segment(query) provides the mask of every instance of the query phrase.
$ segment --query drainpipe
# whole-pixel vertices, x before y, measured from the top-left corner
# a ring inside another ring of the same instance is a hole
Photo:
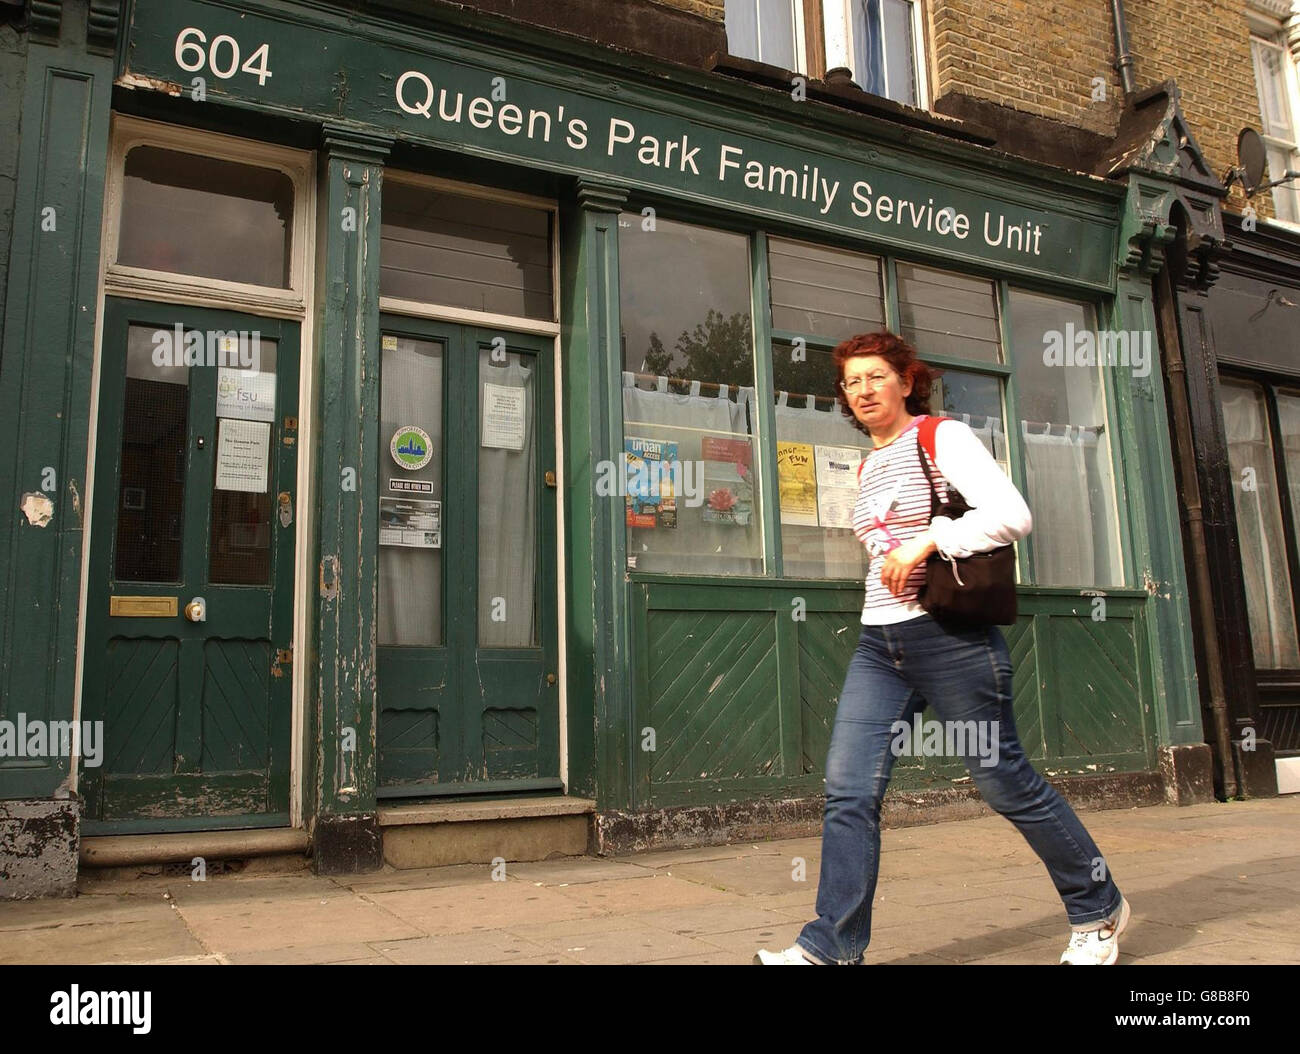
[[[1136,85],[1134,72],[1135,62],[1129,46],[1127,26],[1123,0],[1111,0],[1112,11],[1116,42],[1117,56],[1115,67],[1119,73],[1126,99],[1136,93]]]
[[[1230,800],[1238,796],[1237,760],[1232,748],[1231,724],[1226,697],[1222,663],[1212,598],[1214,588],[1210,576],[1196,455],[1191,439],[1190,405],[1186,384],[1186,369],[1181,346],[1181,331],[1176,314],[1173,282],[1167,265],[1155,280],[1156,299],[1165,371],[1168,381],[1169,407],[1182,491],[1180,495],[1187,523],[1191,573],[1195,581],[1198,627],[1202,639],[1207,685],[1216,751],[1220,758],[1224,798]],[[1179,237],[1186,237],[1185,231],[1180,228]]]

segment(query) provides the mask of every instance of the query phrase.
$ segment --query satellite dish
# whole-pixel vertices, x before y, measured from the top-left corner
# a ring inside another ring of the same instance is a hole
[[[1238,164],[1244,176],[1247,193],[1251,193],[1263,183],[1267,162],[1266,147],[1259,133],[1249,126],[1241,130],[1238,139]]]

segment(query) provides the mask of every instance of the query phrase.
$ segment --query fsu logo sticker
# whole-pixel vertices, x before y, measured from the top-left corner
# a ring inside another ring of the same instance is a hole
[[[413,426],[403,426],[394,433],[390,443],[390,451],[394,461],[405,470],[416,471],[423,468],[432,460],[432,444],[429,436],[423,429]]]

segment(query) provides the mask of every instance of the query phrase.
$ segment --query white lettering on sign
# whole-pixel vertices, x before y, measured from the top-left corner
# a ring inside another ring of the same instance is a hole
[[[187,27],[178,34],[175,44],[175,61],[182,70],[193,73],[206,68],[218,79],[225,80],[233,78],[238,70],[257,76],[259,86],[264,86],[267,79],[273,75],[269,68],[269,43],[258,45],[241,67],[240,62],[241,49],[237,41],[231,36],[223,34],[213,38],[206,51],[203,46],[207,41],[205,33],[197,27]]]

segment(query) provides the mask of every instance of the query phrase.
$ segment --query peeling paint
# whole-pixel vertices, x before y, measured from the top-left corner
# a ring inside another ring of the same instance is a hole
[[[80,530],[83,526],[81,499],[75,479],[70,478],[68,481],[68,489],[72,505],[73,513],[77,520],[77,525]]]
[[[326,601],[332,601],[338,599],[339,593],[340,564],[338,556],[329,555],[322,558],[319,570],[319,596]]]
[[[27,492],[22,495],[19,507],[27,518],[29,524],[33,526],[43,528],[47,526],[53,517],[54,507],[53,502],[45,495],[38,492]]]

